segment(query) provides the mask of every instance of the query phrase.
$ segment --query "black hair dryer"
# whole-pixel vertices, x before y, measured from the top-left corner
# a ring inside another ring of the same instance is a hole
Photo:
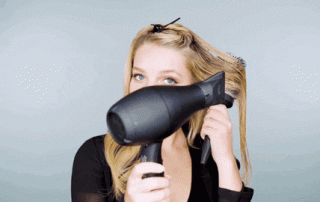
[[[179,129],[189,118],[195,112],[213,105],[221,104],[225,104],[227,108],[231,108],[233,104],[233,98],[225,93],[225,73],[222,71],[201,82],[186,86],[149,86],[138,90],[126,96],[113,105],[109,110],[107,114],[107,126],[114,140],[119,144],[129,146],[142,144],[141,149],[141,162],[154,162],[162,164],[161,153],[161,147],[163,139],[169,136]],[[205,164],[211,153],[210,138],[206,135],[202,148],[201,164]],[[164,173],[157,174],[155,173],[147,173],[142,178],[154,176],[164,176]]]

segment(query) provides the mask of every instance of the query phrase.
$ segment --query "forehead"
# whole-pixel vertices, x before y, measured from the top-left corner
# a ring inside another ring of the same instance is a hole
[[[148,70],[157,71],[167,70],[172,69],[181,72],[187,71],[187,68],[185,63],[185,59],[184,57],[179,51],[154,44],[145,44],[143,45],[137,49],[133,62],[133,66],[148,71]]]

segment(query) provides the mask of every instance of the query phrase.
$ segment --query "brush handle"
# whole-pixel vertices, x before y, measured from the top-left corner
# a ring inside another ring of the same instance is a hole
[[[211,149],[210,138],[209,139],[208,135],[205,135],[204,143],[203,143],[202,147],[202,151],[200,163],[203,165],[205,165],[211,153]]]

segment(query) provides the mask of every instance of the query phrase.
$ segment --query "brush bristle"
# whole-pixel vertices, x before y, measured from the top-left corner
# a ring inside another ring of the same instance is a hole
[[[235,56],[232,54],[228,52],[226,52],[227,54],[237,59],[241,62],[243,67],[246,68],[246,63],[244,59],[240,57]]]

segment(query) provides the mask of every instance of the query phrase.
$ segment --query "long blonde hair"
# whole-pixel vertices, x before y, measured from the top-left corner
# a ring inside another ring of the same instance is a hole
[[[225,71],[225,92],[230,95],[235,99],[235,104],[238,105],[239,113],[240,146],[241,154],[241,160],[244,170],[242,166],[242,179],[247,186],[251,178],[251,166],[246,141],[246,74],[244,61],[219,50],[204,41],[189,29],[179,24],[170,24],[166,29],[158,33],[152,33],[153,26],[149,26],[140,30],[134,39],[131,45],[125,66],[124,77],[124,96],[129,95],[129,86],[131,78],[133,62],[137,49],[144,44],[149,43],[155,43],[159,45],[177,50],[183,54],[187,65],[193,77],[193,82],[197,82],[202,81],[221,71]],[[104,140],[105,156],[111,170],[113,182],[112,190],[111,191],[118,201],[125,193],[127,181],[130,174],[134,166],[140,163],[140,146],[123,146],[116,143],[108,132]],[[189,119],[189,132],[187,136],[188,145],[194,148],[193,142],[197,134],[200,133],[204,117],[208,108],[194,113]]]

